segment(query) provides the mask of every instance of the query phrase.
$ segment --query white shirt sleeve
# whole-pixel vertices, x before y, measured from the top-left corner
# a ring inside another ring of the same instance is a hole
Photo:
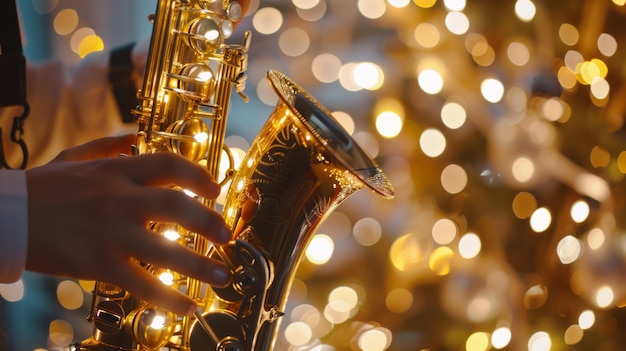
[[[27,254],[28,230],[27,214],[28,212],[26,179],[25,172],[21,170],[0,170],[0,283],[8,283],[16,281],[20,278],[25,268]]]
[[[48,163],[62,150],[94,139],[117,134],[134,133],[138,130],[136,123],[123,123],[108,80],[109,52],[91,54],[76,67],[71,68],[60,62],[52,61],[27,67],[27,99],[31,108],[30,113],[25,123],[22,138],[26,143],[29,153],[28,168]],[[28,210],[26,177],[23,170],[0,170],[0,284],[18,281],[25,269],[28,239]],[[4,134],[3,147],[7,163],[13,167],[19,166],[23,158],[20,148],[8,138],[13,117],[22,113],[22,107],[2,107],[0,111],[0,127]],[[146,57],[147,45],[142,42],[133,50],[132,61],[137,72],[142,72]]]

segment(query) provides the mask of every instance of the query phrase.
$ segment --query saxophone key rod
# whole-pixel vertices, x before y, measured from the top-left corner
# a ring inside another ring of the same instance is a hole
[[[209,336],[216,345],[218,345],[220,341],[219,337],[218,336],[199,311],[195,311],[194,315],[197,319],[198,322],[202,328]]]

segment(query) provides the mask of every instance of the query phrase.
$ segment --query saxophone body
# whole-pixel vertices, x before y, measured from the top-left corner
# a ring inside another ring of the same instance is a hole
[[[278,96],[277,105],[251,146],[238,170],[234,170],[232,157],[224,143],[227,116],[232,92],[243,94],[249,37],[247,32],[242,44],[228,45],[223,42],[232,34],[233,23],[244,16],[237,1],[219,0],[160,0],[157,5],[149,54],[142,88],[137,94],[139,104],[133,112],[138,123],[137,153],[174,152],[206,166],[210,173],[218,180],[222,155],[227,155],[230,164],[221,183],[228,188],[222,211],[225,220],[234,233],[231,242],[223,247],[215,247],[203,237],[171,223],[154,222],[149,225],[153,231],[207,256],[223,260],[233,272],[232,284],[224,288],[214,288],[205,283],[148,263],[136,262],[170,286],[197,301],[198,311],[192,316],[180,316],[140,300],[121,288],[97,281],[88,320],[94,324],[93,336],[72,346],[72,350],[101,350],[263,351],[272,349],[291,283],[307,245],[319,224],[341,203],[359,189],[368,188],[387,198],[394,197],[393,187],[378,166],[335,121],[328,110],[289,78],[276,71],[269,71],[267,77]],[[197,199],[215,209],[214,201]]]

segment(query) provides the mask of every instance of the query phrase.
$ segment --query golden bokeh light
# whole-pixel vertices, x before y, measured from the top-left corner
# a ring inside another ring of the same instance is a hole
[[[360,88],[370,90],[377,90],[383,85],[384,81],[384,75],[383,71],[380,66],[374,63],[370,62],[360,62],[355,65],[353,73],[353,80]]]
[[[594,59],[577,63],[575,69],[576,76],[578,80],[581,84],[590,85],[595,81],[593,80],[600,78],[604,79],[608,73],[608,68],[605,62],[599,59],[595,58]]]
[[[318,265],[324,264],[329,261],[332,256],[334,249],[334,242],[332,238],[327,235],[323,234],[315,234],[311,241],[307,247],[305,253],[306,258],[312,263]]]
[[[305,21],[310,22],[314,22],[318,21],[326,15],[327,11],[327,6],[325,1],[318,1],[314,7],[307,9],[301,8],[297,8],[296,11],[298,17]]]
[[[465,34],[469,30],[470,24],[469,19],[464,13],[457,11],[451,11],[446,15],[445,22],[446,28],[452,33],[456,35],[460,35]]]
[[[386,4],[384,0],[358,0],[357,7],[361,15],[369,19],[376,19],[381,17],[385,14],[386,10]]]
[[[424,130],[420,136],[419,143],[420,147],[424,154],[430,157],[437,157],[441,155],[445,151],[447,142],[445,137],[443,133],[439,130],[432,128]]]
[[[457,129],[462,127],[465,123],[467,119],[467,113],[465,109],[461,104],[454,102],[449,102],[444,104],[441,110],[441,119],[444,124],[447,127],[451,129]]]
[[[402,236],[395,240],[389,251],[389,258],[393,266],[398,270],[404,272],[409,272],[415,270],[421,262],[425,260],[427,255],[426,248],[422,247],[416,235],[410,233]]]
[[[367,330],[361,334],[358,340],[358,345],[360,350],[367,351],[384,351],[391,344],[390,335],[379,328],[373,328],[368,330]]]
[[[352,308],[344,301],[340,300],[333,300],[328,303],[324,309],[323,316],[330,322],[336,324],[340,324],[346,322],[350,317]]]
[[[356,242],[363,246],[371,246],[377,243],[381,239],[382,235],[382,228],[380,224],[376,219],[372,218],[362,218],[355,223],[353,229],[353,236]]]
[[[58,319],[50,322],[49,327],[49,339],[53,347],[65,347],[70,344],[73,340],[74,335],[74,331],[71,325],[67,321]]]
[[[447,218],[443,218],[436,221],[432,228],[432,234],[433,240],[437,243],[441,245],[446,245],[451,243],[456,237],[458,233],[458,228],[455,222]]]
[[[502,349],[508,346],[510,342],[512,337],[512,333],[509,327],[503,327],[496,328],[491,335],[491,343],[494,348],[498,349]]]
[[[498,80],[494,78],[487,78],[481,82],[481,93],[484,99],[491,103],[495,103],[499,102],[502,98],[504,94],[504,85]]]
[[[385,300],[386,306],[390,311],[398,314],[406,312],[413,306],[413,296],[410,291],[404,288],[397,288],[390,291],[387,295]]]
[[[535,197],[531,193],[527,192],[519,192],[514,198],[512,204],[513,213],[515,214],[517,218],[524,219],[530,218],[532,214],[537,208],[537,201]]]
[[[596,290],[595,295],[595,302],[598,307],[603,308],[607,308],[614,303],[615,293],[612,287],[608,286],[602,286]]]
[[[348,308],[352,310],[357,307],[360,301],[359,295],[355,289],[351,287],[347,286],[339,286],[331,291],[328,296],[328,302],[340,301],[346,304]]]
[[[578,200],[572,204],[570,211],[570,215],[572,219],[575,223],[581,223],[585,221],[588,217],[590,213],[590,209],[589,205],[586,201],[582,200]]]
[[[307,344],[310,340],[312,336],[312,332],[310,327],[306,323],[300,322],[293,322],[286,327],[285,332],[285,337],[288,342],[292,345],[297,346],[301,346]]]
[[[466,0],[444,0],[443,2],[445,7],[450,11],[462,11],[465,9],[466,5]]]
[[[565,66],[564,66],[559,69],[557,75],[559,82],[563,88],[570,90],[574,88],[576,86],[577,82],[576,76],[574,72],[572,70]]]
[[[69,280],[65,280],[58,284],[56,293],[59,303],[65,308],[69,310],[74,310],[80,308],[83,304],[84,300],[84,296],[83,289],[76,282]]]
[[[70,39],[70,48],[74,53],[79,54],[81,49],[81,46],[86,37],[90,37],[97,36],[95,32],[92,28],[86,27],[82,27],[73,32]]]
[[[549,351],[552,346],[552,340],[549,333],[542,331],[538,331],[531,335],[528,342],[528,350],[537,351]]]
[[[610,86],[607,80],[602,77],[596,77],[591,80],[590,86],[590,91],[593,97],[594,98],[600,100],[604,100],[608,98],[610,91]]]
[[[268,35],[277,32],[282,26],[284,20],[282,14],[278,9],[271,7],[264,7],[257,10],[253,16],[252,24],[257,32]]]
[[[320,1],[321,0],[291,0],[292,2],[297,8],[302,9],[311,9],[319,5]]]
[[[468,181],[468,177],[466,171],[460,166],[455,164],[451,164],[446,166],[442,172],[440,178],[442,187],[450,194],[457,194],[461,192],[466,188]]]
[[[472,50],[472,57],[475,63],[476,63],[480,66],[487,67],[493,64],[496,58],[495,52],[492,46],[484,43],[477,43]]]
[[[485,351],[489,350],[490,346],[490,334],[483,332],[475,332],[470,335],[467,339],[465,345],[465,351]]]
[[[590,249],[595,250],[599,249],[605,243],[606,237],[606,236],[602,229],[595,227],[597,228],[593,228],[588,232],[587,237],[587,245],[588,245]]]
[[[526,157],[520,157],[512,161],[511,169],[511,173],[516,180],[521,183],[525,183],[530,181],[535,175],[535,164],[530,158]]]
[[[293,27],[294,28],[289,28],[281,32],[278,40],[278,44],[280,49],[284,54],[288,56],[295,57],[303,55],[309,48],[310,44],[310,38],[307,32],[301,28]]]
[[[60,35],[67,35],[73,32],[77,28],[79,21],[79,17],[77,11],[73,9],[68,8],[60,11],[55,15],[53,24],[55,32]]]
[[[80,286],[83,290],[84,291],[88,293],[92,293],[94,291],[95,285],[95,281],[91,280],[79,280],[78,282]]]
[[[449,274],[451,269],[451,261],[454,256],[453,252],[449,247],[443,246],[434,250],[431,254],[429,258],[429,267],[433,273],[437,275],[442,276]]]
[[[537,233],[541,233],[547,230],[551,224],[552,220],[552,214],[546,207],[542,207],[535,210],[532,214],[530,218],[530,223],[531,229]]]
[[[576,72],[577,68],[580,65],[584,62],[585,62],[583,55],[579,52],[575,50],[568,50],[565,55],[564,58],[564,62],[568,69],[569,68],[572,72]]]
[[[437,1],[438,0],[413,0],[414,3],[418,6],[422,8],[430,8],[434,6]]]
[[[574,262],[581,256],[582,252],[582,245],[580,241],[573,236],[569,235],[563,238],[558,242],[557,247],[557,255],[559,259],[562,264],[570,264]]]
[[[475,257],[481,252],[482,244],[480,238],[477,234],[469,232],[465,234],[460,238],[458,246],[460,256],[466,259],[470,259]]]
[[[567,328],[564,334],[564,341],[566,345],[574,345],[580,342],[584,336],[584,332],[582,328],[581,329],[579,325],[573,324]]]
[[[507,50],[507,57],[509,58],[510,62],[517,66],[523,66],[529,63],[531,55],[529,48],[521,42],[513,42],[508,45]]]
[[[335,55],[330,53],[326,53],[318,55],[314,58],[311,67],[313,74],[320,82],[327,83],[331,83],[337,80],[339,75],[339,72],[342,66],[341,60]]]
[[[385,138],[392,138],[398,135],[402,131],[403,123],[403,118],[395,112],[391,111],[384,111],[376,116],[375,121],[376,129],[381,136]]]
[[[355,92],[362,90],[362,86],[360,86],[358,82],[355,81],[355,75],[354,73],[355,69],[359,63],[355,62],[348,62],[343,64],[339,71],[338,79],[340,84],[345,90]]]
[[[525,22],[529,22],[533,20],[536,14],[536,7],[534,3],[530,0],[516,0],[515,5],[515,13],[519,19]]]
[[[434,95],[439,93],[443,89],[444,81],[441,73],[433,69],[426,69],[418,73],[418,83],[421,89],[428,94]]]
[[[596,317],[595,318],[595,313],[591,310],[585,310],[580,313],[580,314],[578,318],[578,325],[579,325],[581,329],[586,330],[590,329],[595,323]]]
[[[440,43],[441,35],[438,28],[434,25],[430,23],[420,23],[415,27],[414,36],[415,39],[418,44],[425,48],[431,48],[435,47]]]
[[[573,46],[577,44],[579,39],[580,35],[577,28],[573,25],[568,23],[562,23],[559,28],[559,37],[563,43],[569,46]]]
[[[616,38],[611,35],[607,33],[603,33],[598,37],[597,44],[598,48],[601,53],[605,56],[610,57],[614,55],[618,48],[618,44]]]
[[[396,8],[403,8],[410,4],[411,0],[387,0],[388,3],[392,6]]]
[[[525,293],[523,299],[524,307],[529,310],[533,310],[538,309],[544,305],[548,298],[548,288],[544,285],[535,285],[528,288]]]
[[[93,52],[100,51],[104,51],[104,44],[103,39],[96,35],[90,35],[83,38],[80,42],[78,49],[78,54],[80,58],[83,58],[89,54]]]
[[[552,121],[558,121],[562,119],[566,113],[567,107],[566,109],[567,104],[560,99],[555,97],[550,98],[542,100],[540,110],[542,114],[547,120]]]

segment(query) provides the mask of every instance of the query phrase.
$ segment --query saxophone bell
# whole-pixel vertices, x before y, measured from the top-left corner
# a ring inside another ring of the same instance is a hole
[[[210,344],[209,350],[221,350],[225,343],[235,350],[252,350],[263,351],[272,349],[278,324],[294,276],[312,236],[317,228],[329,214],[352,194],[363,188],[368,188],[386,198],[394,197],[393,187],[381,169],[338,123],[327,109],[293,81],[277,71],[269,71],[267,77],[279,98],[279,102],[250,148],[234,178],[227,194],[223,211],[226,223],[233,229],[233,242],[225,247],[215,249],[212,254],[235,266],[233,282],[229,287],[214,290],[220,302],[220,308],[207,313],[202,317],[218,328],[219,341]],[[194,326],[191,339],[200,338],[207,333]],[[204,345],[211,342],[205,338]]]

